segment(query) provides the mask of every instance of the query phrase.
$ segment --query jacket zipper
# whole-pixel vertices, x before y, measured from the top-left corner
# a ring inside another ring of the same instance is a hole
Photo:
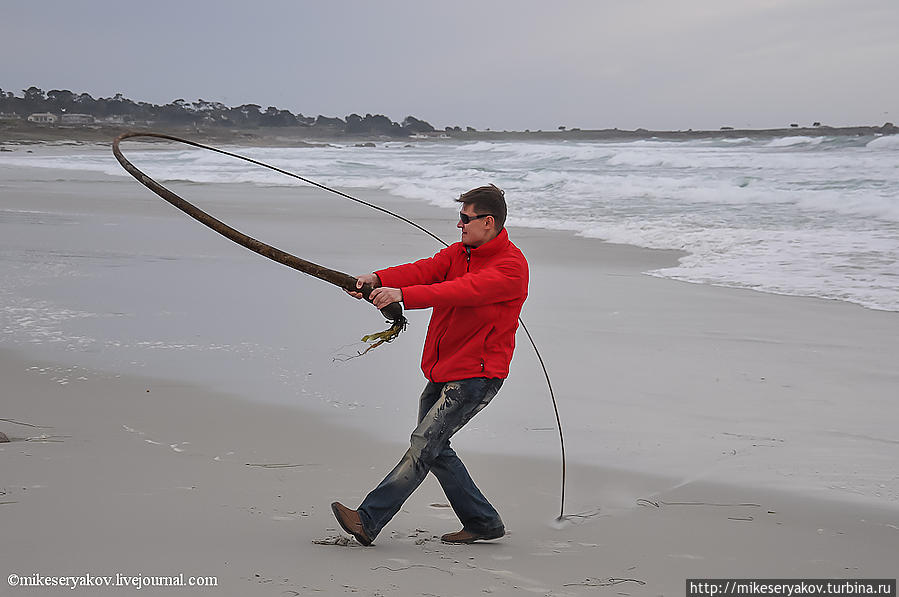
[[[435,360],[431,367],[429,371],[429,378],[433,381],[433,371],[439,361],[439,344],[446,332],[445,330],[436,341],[435,344]],[[466,256],[466,260],[467,264],[466,271],[470,271],[471,248],[467,246],[465,248]],[[482,364],[482,371],[483,369],[483,362]]]

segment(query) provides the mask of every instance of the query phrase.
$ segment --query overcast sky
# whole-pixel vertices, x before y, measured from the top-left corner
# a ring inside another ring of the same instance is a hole
[[[457,125],[491,129],[620,128],[666,129],[785,126],[792,122],[839,125],[899,123],[899,0],[446,0],[439,2],[387,0],[259,0],[255,2],[206,1],[7,0],[0,15],[0,88],[17,93],[29,86],[76,91],[104,97],[120,92],[131,99],[163,104],[178,99],[271,105],[312,116],[382,113],[398,121],[410,113],[437,126]]]

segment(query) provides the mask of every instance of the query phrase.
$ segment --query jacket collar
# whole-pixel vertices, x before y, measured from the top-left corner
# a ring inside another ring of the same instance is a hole
[[[507,231],[504,227],[497,236],[489,241],[478,247],[474,247],[470,248],[471,254],[480,257],[490,257],[503,251],[511,242],[508,237]],[[460,242],[462,250],[465,251],[467,247]]]

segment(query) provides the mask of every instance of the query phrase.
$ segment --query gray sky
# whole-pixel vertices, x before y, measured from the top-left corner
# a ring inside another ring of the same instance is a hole
[[[87,92],[98,98],[120,92],[134,100],[166,103],[178,98],[278,106],[307,115],[344,116],[351,113],[382,113],[398,121],[410,113],[437,126],[455,125],[494,129],[621,128],[667,129],[784,126],[792,122],[837,125],[899,123],[899,0],[454,0],[438,2],[309,0],[209,1],[10,0],[4,3],[0,25],[0,88],[18,93],[27,86]]]

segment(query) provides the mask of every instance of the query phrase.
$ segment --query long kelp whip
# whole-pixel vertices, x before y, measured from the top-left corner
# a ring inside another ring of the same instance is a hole
[[[161,133],[143,132],[128,132],[117,137],[113,143],[113,153],[125,170],[159,196],[207,226],[243,246],[273,260],[336,285],[346,290],[356,291],[356,278],[318,265],[287,253],[241,233],[191,204],[140,171],[122,155],[119,145],[122,140],[137,137],[150,137],[177,142],[242,160],[283,174],[386,214],[413,226],[447,248],[447,243],[430,231],[409,219],[375,204],[362,200],[299,175],[251,158],[192,141]],[[560,438],[562,473],[559,521],[564,518],[566,479],[566,459],[564,441],[560,416],[547,368],[533,338],[520,317],[519,322],[536,354],[546,380],[553,406]],[[393,323],[388,330],[363,337],[363,341],[371,343],[367,350],[394,339],[405,328],[406,322],[400,303],[392,303],[380,311]],[[361,291],[365,299],[370,301],[369,295],[373,288],[366,283]]]
[[[333,284],[345,290],[362,293],[364,298],[370,301],[370,294],[373,289],[368,283],[359,291],[356,287],[356,277],[321,266],[283,251],[240,232],[190,203],[154,180],[135,167],[121,152],[119,145],[122,140],[133,137],[154,137],[183,142],[193,145],[197,144],[166,135],[154,133],[132,133],[122,134],[113,141],[113,153],[121,165],[136,179],[160,197],[205,225],[233,241],[251,250],[277,262]],[[381,309],[381,313],[391,322],[391,327],[384,331],[364,336],[362,340],[369,343],[367,351],[383,343],[393,341],[405,327],[407,322],[400,302],[395,302]]]

